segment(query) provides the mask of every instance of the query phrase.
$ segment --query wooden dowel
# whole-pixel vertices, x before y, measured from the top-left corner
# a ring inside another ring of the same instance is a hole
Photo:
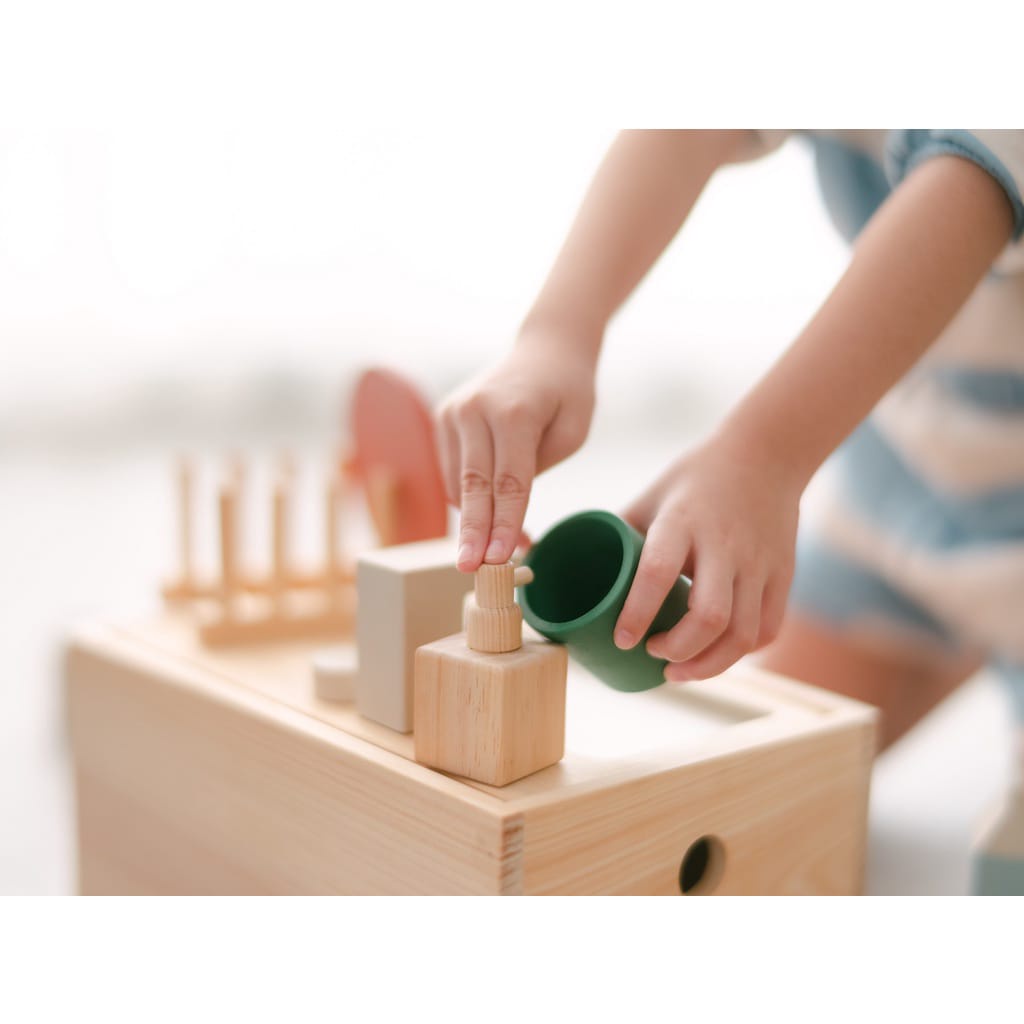
[[[326,573],[330,588],[334,590],[341,571],[341,557],[339,541],[339,519],[341,491],[341,483],[336,477],[332,477],[328,482],[326,494],[325,521]]]
[[[194,466],[192,460],[185,456],[180,456],[177,465],[178,512],[179,526],[180,583],[185,588],[191,588],[194,582],[193,518],[194,512]]]
[[[221,561],[221,600],[225,619],[233,618],[234,604],[238,589],[237,528],[237,492],[233,484],[228,483],[222,487],[219,496],[219,514]]]
[[[239,497],[244,494],[248,473],[248,469],[244,454],[238,452],[232,452],[227,456],[226,476],[228,483],[232,486]]]
[[[394,476],[386,471],[377,469],[370,472],[365,482],[367,501],[371,515],[381,546],[388,547],[398,542],[397,529],[397,517],[398,483]]]
[[[272,580],[275,603],[281,603],[288,585],[288,553],[287,549],[288,533],[289,490],[288,483],[282,480],[275,485],[273,496],[272,521],[272,551],[273,557]]]

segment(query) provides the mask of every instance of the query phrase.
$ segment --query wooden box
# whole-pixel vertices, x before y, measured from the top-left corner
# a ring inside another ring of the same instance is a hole
[[[187,622],[167,617],[142,625],[91,624],[77,632],[67,652],[67,685],[77,798],[80,889],[86,893],[313,893],[622,894],[857,893],[862,884],[875,713],[866,706],[750,668],[737,668],[715,680],[635,694],[613,692],[573,665],[569,673],[565,759],[500,790],[442,774],[412,761],[413,739],[360,717],[353,706],[317,700],[312,685],[309,645],[210,651],[199,647]]]

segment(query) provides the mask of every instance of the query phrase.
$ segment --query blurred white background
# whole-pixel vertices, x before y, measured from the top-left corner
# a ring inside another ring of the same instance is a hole
[[[571,110],[555,110],[544,124],[519,117],[509,104],[490,113],[479,98],[462,108],[423,98],[412,73],[379,95],[373,69],[344,32],[325,40],[294,14],[286,30],[268,20],[220,21],[211,35],[185,32],[183,14],[134,22],[133,6],[113,5],[85,16],[70,6],[18,8],[0,46],[4,95],[15,98],[0,123],[0,656],[0,892],[59,893],[73,890],[72,813],[61,710],[60,645],[70,622],[96,612],[146,613],[174,556],[169,462],[175,450],[271,452],[288,445],[313,460],[339,439],[352,376],[368,364],[389,364],[418,382],[432,400],[497,357],[507,345],[548,268],[613,130],[576,121]],[[761,163],[730,169],[716,177],[682,234],[609,331],[593,434],[584,451],[538,483],[527,525],[532,531],[585,504],[617,508],[722,412],[793,337],[840,273],[846,257],[818,202],[810,152],[794,141]],[[1007,753],[1002,698],[982,676],[881,762],[874,796],[870,888],[876,892],[966,892],[966,850],[973,817],[999,791]],[[230,38],[246,51],[241,66],[223,52]],[[394,46],[415,46],[415,26],[406,26]],[[143,38],[122,48],[129,29]]]

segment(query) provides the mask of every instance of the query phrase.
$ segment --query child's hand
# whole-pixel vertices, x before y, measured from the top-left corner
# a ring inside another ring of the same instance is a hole
[[[585,440],[593,413],[595,361],[600,339],[582,339],[533,333],[521,336],[511,354],[495,368],[462,389],[445,402],[438,413],[438,447],[450,502],[462,509],[457,566],[462,571],[475,571],[483,561],[501,563],[509,559],[518,543],[534,476],[575,452]]]
[[[651,655],[674,662],[666,668],[667,680],[708,678],[725,670],[745,654],[771,641],[780,629],[792,575],[801,483],[787,481],[786,475],[775,461],[736,454],[713,440],[680,458],[624,513],[624,517],[647,536],[636,575],[616,627],[615,640],[618,647],[629,648],[646,632],[675,579],[682,573],[693,579],[688,612],[672,630],[652,636],[646,645]]]

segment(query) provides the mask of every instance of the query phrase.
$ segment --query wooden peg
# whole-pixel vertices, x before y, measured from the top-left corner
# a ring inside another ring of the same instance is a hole
[[[334,591],[343,579],[348,579],[352,572],[351,560],[346,548],[345,539],[348,525],[348,515],[353,486],[353,472],[350,455],[338,454],[334,459],[326,490],[325,513],[325,533],[326,575],[329,587]]]
[[[232,483],[222,486],[219,496],[219,516],[221,559],[221,579],[220,594],[224,619],[233,618],[235,602],[239,587],[237,547],[237,491]]]
[[[189,592],[194,585],[195,573],[193,541],[194,495],[194,465],[191,459],[183,455],[177,461],[177,477],[179,533],[180,585],[185,592]]]
[[[290,484],[284,479],[280,479],[275,485],[273,493],[272,522],[272,553],[273,557],[272,580],[273,597],[276,604],[282,604],[288,585],[288,536],[289,526]]]
[[[297,474],[297,464],[295,456],[291,451],[283,450],[278,454],[277,465],[277,475],[278,479],[289,483],[293,482]]]
[[[501,565],[483,564],[475,575],[475,596],[477,605],[481,608],[492,609],[506,607],[514,602],[514,588],[533,581],[533,571],[527,566],[516,566],[512,561]]]
[[[227,483],[233,487],[240,501],[245,492],[248,475],[248,466],[244,455],[239,452],[232,452],[227,456],[225,474]]]
[[[522,637],[522,613],[515,601],[514,587],[532,581],[533,573],[529,567],[517,567],[511,562],[500,565],[482,564],[478,570],[475,579],[475,600],[466,604],[464,611],[468,647],[474,650],[489,653],[511,652],[520,648]]]
[[[326,576],[328,587],[333,591],[336,587],[341,575],[341,560],[339,540],[339,512],[341,501],[341,483],[336,477],[332,477],[327,483],[325,506],[325,542]]]
[[[366,494],[369,510],[382,548],[398,543],[397,523],[398,482],[394,475],[382,469],[372,469],[365,481]]]

